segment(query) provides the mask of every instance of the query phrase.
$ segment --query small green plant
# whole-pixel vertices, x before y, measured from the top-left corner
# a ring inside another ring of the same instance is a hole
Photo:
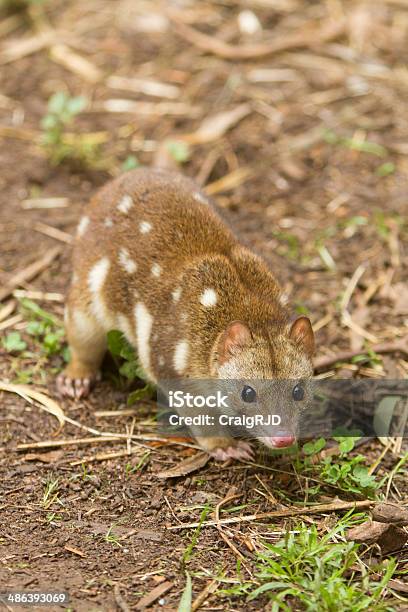
[[[122,164],[121,168],[123,172],[126,172],[134,169],[140,166],[140,163],[135,155],[129,155],[124,161]]]
[[[61,354],[66,362],[68,359],[68,355],[63,346],[64,331],[62,322],[58,318],[44,310],[34,302],[26,298],[22,298],[20,301],[21,308],[26,319],[29,320],[26,330],[29,335],[33,337],[37,345],[41,350],[42,354],[47,357],[57,354]]]
[[[52,164],[57,165],[66,160],[74,161],[84,165],[96,166],[100,155],[99,147],[102,141],[101,134],[80,134],[67,132],[67,128],[72,125],[77,115],[87,107],[87,99],[82,96],[71,97],[66,92],[57,92],[51,96],[48,102],[48,111],[42,120],[41,125],[43,130],[42,139],[42,144]]]
[[[107,335],[107,342],[108,348],[115,362],[121,377],[129,382],[133,381],[138,378],[142,380],[146,380],[146,376],[139,363],[135,352],[133,348],[127,341],[121,332],[117,330],[112,330]],[[154,386],[147,382],[145,386],[130,393],[127,403],[131,405],[137,401],[151,397],[154,391]],[[118,383],[122,383],[121,378]]]
[[[51,475],[45,482],[45,489],[43,494],[42,503],[43,508],[46,510],[54,503],[59,501],[59,493],[58,489],[59,483],[59,478],[55,478]]]
[[[349,456],[349,453],[354,449],[355,443],[360,437],[350,435],[346,436],[335,436],[334,439],[338,442],[340,454],[335,457],[331,456],[327,456],[317,463],[313,462],[311,458],[325,448],[326,444],[326,440],[322,438],[306,443],[302,448],[305,458],[303,462],[298,462],[297,468],[305,474],[309,473],[315,475],[321,482],[335,487],[343,491],[371,498],[374,498],[378,489],[383,485],[384,480],[378,481],[374,475],[370,474],[368,468],[364,464],[364,457],[360,455]],[[318,494],[322,486],[320,484],[309,489],[309,495]]]
[[[2,10],[13,13],[18,12],[26,11],[30,9],[30,7],[39,6],[45,3],[48,0],[0,0],[0,11]]]
[[[150,451],[147,451],[147,452],[143,454],[136,465],[134,466],[129,462],[126,463],[125,468],[125,473],[126,477],[128,477],[132,474],[138,471],[143,469],[147,464],[149,460],[150,455]]]
[[[378,167],[376,171],[377,176],[381,177],[385,177],[390,175],[394,173],[396,169],[396,165],[392,162],[386,162]]]
[[[345,529],[363,521],[364,515],[352,515],[348,513],[332,530],[320,536],[317,526],[303,523],[296,526],[295,532],[288,532],[283,539],[276,544],[263,543],[263,550],[257,553],[257,571],[254,581],[245,582],[222,592],[226,595],[231,596],[247,595],[249,601],[265,596],[271,600],[271,610],[275,612],[282,610],[287,612],[301,605],[301,610],[325,612],[361,612],[365,610],[372,612],[379,612],[390,608],[383,600],[387,590],[387,585],[397,567],[395,561],[391,560],[382,567],[382,579],[377,579],[379,569],[371,570],[362,562],[359,553],[359,545],[345,540]]]
[[[337,135],[336,133],[330,130],[327,130],[324,135],[324,140],[331,145],[340,145],[351,150],[353,150],[369,154],[379,157],[385,157],[388,153],[387,149],[383,146],[375,142],[366,140],[362,138],[360,139],[355,137],[351,138]]]
[[[184,552],[182,559],[182,565],[186,565],[190,560],[192,556],[195,547],[198,541],[199,536],[202,528],[202,525],[210,511],[210,506],[205,506],[201,513],[198,525],[193,533],[190,544],[189,544]]]
[[[122,547],[122,546],[119,541],[119,536],[113,532],[114,526],[116,525],[112,524],[109,528],[105,536],[105,541],[111,544],[114,544],[120,547]]]
[[[27,348],[27,344],[21,337],[20,333],[15,331],[8,333],[3,339],[2,337],[1,343],[4,349],[9,353],[18,353],[23,351]]]
[[[183,141],[168,141],[166,144],[166,148],[169,154],[176,162],[181,164],[187,162],[191,154],[190,149],[187,143]]]

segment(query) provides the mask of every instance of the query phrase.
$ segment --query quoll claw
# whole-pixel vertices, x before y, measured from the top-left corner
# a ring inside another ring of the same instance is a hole
[[[57,384],[57,389],[60,395],[69,397],[73,399],[81,399],[86,397],[90,394],[92,380],[88,377],[84,378],[71,378],[66,375],[62,374],[58,376],[56,386]]]
[[[229,459],[246,460],[252,461],[254,457],[254,452],[252,448],[248,443],[241,441],[240,440],[237,444],[226,448],[217,448],[211,452],[212,457],[219,461],[225,461]]]

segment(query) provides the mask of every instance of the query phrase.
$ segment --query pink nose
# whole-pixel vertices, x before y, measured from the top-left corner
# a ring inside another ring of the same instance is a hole
[[[288,447],[294,444],[296,438],[292,435],[288,435],[286,436],[268,437],[263,439],[266,445],[275,448],[281,448]]]

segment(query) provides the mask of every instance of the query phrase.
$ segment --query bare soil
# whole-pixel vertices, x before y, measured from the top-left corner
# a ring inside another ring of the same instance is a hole
[[[154,164],[165,140],[177,141],[197,130],[204,119],[248,103],[248,113],[223,133],[191,147],[190,157],[179,169],[205,183],[223,215],[253,248],[263,255],[288,292],[297,312],[307,313],[319,328],[316,337],[319,356],[401,339],[408,334],[407,186],[408,122],[406,113],[408,9],[404,2],[379,0],[375,3],[278,1],[248,3],[264,29],[252,35],[239,30],[238,16],[246,2],[179,2],[185,23],[238,48],[319,26],[328,18],[346,18],[344,30],[336,40],[309,45],[250,60],[226,59],[199,48],[178,34],[165,10],[167,3],[91,0],[85,4],[75,0],[42,4],[28,12],[4,12],[0,30],[0,286],[5,286],[21,271],[58,244],[62,250],[49,267],[19,288],[64,295],[70,277],[70,246],[39,231],[38,222],[73,235],[83,206],[99,186],[120,171],[127,156],[135,155],[141,164]],[[166,529],[173,524],[198,520],[205,504],[215,505],[232,493],[246,515],[304,502],[307,483],[296,475],[290,462],[259,454],[265,468],[236,463],[221,465],[211,461],[198,472],[174,479],[158,479],[157,474],[197,452],[188,446],[160,443],[132,444],[133,455],[88,462],[94,455],[126,450],[126,441],[98,443],[19,451],[17,445],[53,439],[57,425],[56,418],[14,394],[0,392],[0,591],[49,589],[69,591],[74,611],[136,609],[139,599],[167,580],[171,583],[168,591],[151,604],[153,609],[176,610],[186,580],[181,556],[191,541],[192,531]],[[23,370],[33,369],[31,383],[57,400],[67,417],[100,431],[144,433],[146,420],[154,413],[154,404],[145,403],[132,416],[98,417],[94,412],[125,409],[128,390],[117,389],[107,374],[88,400],[76,402],[56,397],[55,375],[63,363],[59,354],[45,362],[25,331],[26,321],[20,320],[0,329],[2,337],[17,329],[35,354],[26,357],[8,353],[0,343],[0,380],[17,382]],[[104,170],[67,163],[52,167],[39,143],[41,118],[46,114],[49,95],[60,90],[87,96],[91,104],[70,129],[85,133],[103,131],[108,135],[101,152]],[[237,558],[213,527],[203,529],[187,568],[194,576],[195,597],[219,571],[234,577]],[[378,364],[349,362],[329,371],[328,375],[406,378],[408,371],[406,356],[397,352],[384,356]],[[278,519],[272,524],[244,523],[229,529],[230,538],[252,568],[254,543],[266,531],[286,532],[298,519]],[[112,75],[158,81],[175,87],[175,99],[109,87],[107,78]],[[55,59],[53,44],[61,41],[100,70],[101,78],[95,83]],[[204,609],[237,610],[266,609],[266,599],[230,601],[209,594]],[[14,45],[37,36],[48,27],[57,33],[55,41],[24,57]],[[344,291],[358,266],[365,266],[347,307],[355,324],[347,327],[339,306]],[[150,111],[107,112],[102,103],[117,98],[148,103]],[[67,207],[24,209],[24,200],[38,198],[65,197]],[[389,496],[403,505],[408,503],[406,477],[400,475]],[[54,440],[75,439],[92,435],[67,423]],[[361,448],[371,466],[384,448],[376,439]],[[399,457],[387,452],[377,470],[379,476],[389,473]],[[62,318],[63,302],[43,299],[40,306]],[[354,498],[329,488],[316,502]],[[275,504],[260,494],[258,476],[277,497]],[[322,532],[337,519],[334,513],[318,518]],[[53,504],[43,498],[49,482],[57,482]],[[18,57],[6,55],[12,47]],[[17,303],[9,318],[19,312]],[[183,112],[174,105],[187,105]]]

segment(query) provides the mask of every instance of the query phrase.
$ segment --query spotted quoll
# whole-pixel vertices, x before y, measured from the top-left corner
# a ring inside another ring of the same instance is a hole
[[[289,379],[309,378],[312,374],[313,333],[309,319],[300,317],[292,321],[279,284],[262,259],[241,244],[217,214],[206,196],[191,180],[178,174],[156,169],[135,169],[110,182],[92,199],[78,225],[73,257],[73,276],[66,307],[65,324],[72,360],[57,382],[60,393],[76,398],[86,397],[96,378],[106,349],[106,335],[109,330],[119,329],[137,350],[139,361],[151,382],[182,377],[251,380],[274,378]],[[200,445],[218,459],[251,457],[252,449],[248,443],[228,437],[202,437],[196,435]],[[269,438],[268,446],[288,446],[295,440],[292,434]]]

